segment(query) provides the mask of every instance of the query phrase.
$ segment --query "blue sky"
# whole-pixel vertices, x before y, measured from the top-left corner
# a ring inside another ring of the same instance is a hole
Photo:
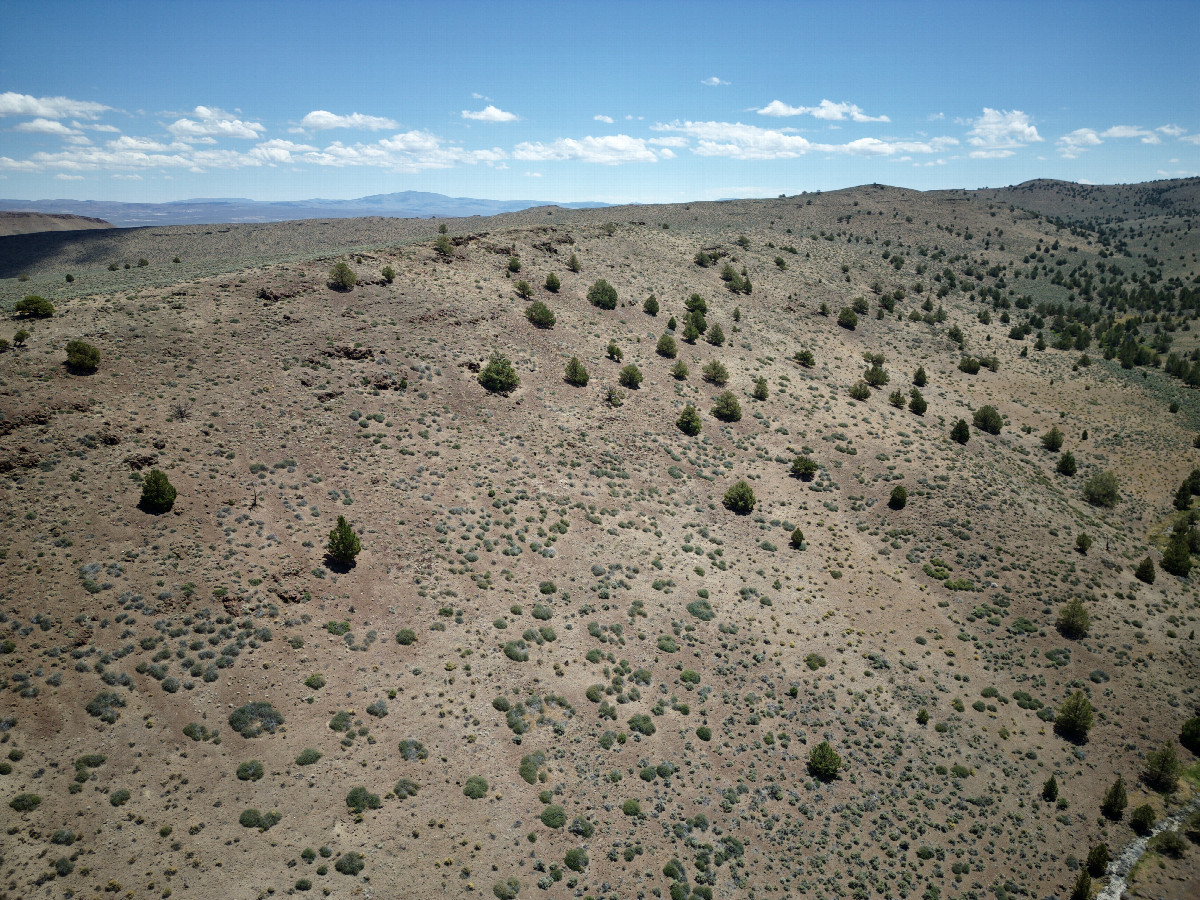
[[[923,189],[1006,185],[1041,176],[1101,184],[1200,174],[1200,3],[894,2],[854,3],[665,2],[345,3],[8,1],[0,31],[0,197],[154,201],[203,197],[267,199],[346,198],[411,189],[485,198],[652,203],[800,193],[877,182]]]

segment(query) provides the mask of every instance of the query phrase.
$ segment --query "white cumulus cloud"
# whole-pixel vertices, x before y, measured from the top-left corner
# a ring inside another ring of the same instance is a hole
[[[983,114],[978,118],[969,121],[972,127],[968,133],[967,143],[982,150],[1017,149],[1043,140],[1028,115],[1020,110],[1000,110],[984,107]]]
[[[49,118],[79,117],[89,119],[95,118],[112,107],[89,101],[80,101],[62,97],[44,97],[40,98],[14,92],[5,92],[0,95],[0,116],[31,116]]]
[[[727,86],[731,83],[723,80],[715,76],[714,76],[701,80],[701,84],[707,86]]]
[[[149,153],[158,152],[174,152],[185,151],[189,149],[189,145],[183,142],[174,142],[170,144],[165,144],[151,139],[124,135],[119,138],[108,141],[106,145],[110,150],[119,151],[133,151]]]
[[[265,130],[261,123],[244,121],[219,109],[197,105],[192,114],[195,118],[184,117],[167,126],[167,130],[177,138],[207,142],[219,137],[247,139],[255,139],[259,137],[259,133]]]
[[[72,174],[102,172],[111,177],[152,170],[167,171],[180,170],[200,172],[215,169],[238,169],[280,165],[346,167],[373,167],[396,172],[414,172],[468,165],[487,165],[502,169],[509,156],[501,147],[466,149],[425,130],[400,132],[373,142],[333,142],[326,146],[280,138],[266,139],[263,126],[213,108],[199,107],[167,128],[169,136],[108,135],[102,147],[92,144],[84,134],[48,119],[28,128],[60,136],[64,142],[57,152],[34,152],[26,158],[0,157],[0,172],[42,172]],[[258,138],[249,150],[222,149],[217,137]]]
[[[845,102],[836,103],[824,98],[817,106],[810,107],[789,105],[779,100],[775,100],[756,111],[761,115],[776,117],[787,117],[807,115],[826,121],[889,122],[889,117],[885,115],[875,116],[867,115],[858,105]]]
[[[1079,154],[1092,147],[1101,145],[1103,142],[1095,130],[1090,128],[1080,128],[1059,138],[1056,142],[1057,151],[1065,158],[1070,159],[1078,158]]]
[[[1138,126],[1118,125],[1109,128],[1101,134],[1105,138],[1140,138],[1143,144],[1158,144],[1162,140],[1153,132]]]
[[[524,142],[514,147],[513,156],[518,159],[530,161],[562,161],[571,160],[610,165],[632,162],[655,162],[659,158],[643,139],[622,134],[600,137],[588,136],[581,139],[563,138],[547,144],[540,142]]]
[[[338,128],[352,128],[366,130],[384,130],[397,128],[399,124],[388,118],[362,114],[357,112],[347,115],[340,115],[324,110],[314,110],[306,115],[301,121],[301,127],[311,131],[327,130]]]
[[[785,117],[801,115],[808,111],[808,108],[788,105],[779,100],[774,100],[764,107],[757,110],[758,114],[776,117]]]
[[[853,156],[879,157],[903,154],[926,154],[937,153],[958,144],[957,139],[945,137],[919,141],[885,140],[869,137],[839,144],[813,142],[789,129],[769,129],[741,123],[676,121],[652,126],[653,130],[685,135],[697,141],[691,150],[699,156],[725,157],[743,160],[765,160],[794,158],[813,152]]]
[[[31,160],[15,160],[9,157],[4,156],[0,156],[0,171],[23,171],[27,172],[38,171],[40,167],[36,163]]]
[[[1090,148],[1102,145],[1105,139],[1139,139],[1143,144],[1156,145],[1163,141],[1159,134],[1179,138],[1185,141],[1200,142],[1195,136],[1183,136],[1186,130],[1177,125],[1169,124],[1151,130],[1140,126],[1122,125],[1112,126],[1102,131],[1090,128],[1080,128],[1061,137],[1056,141],[1056,147],[1061,156],[1068,159],[1074,159]]]
[[[607,115],[602,114],[598,114],[593,116],[593,120],[601,122],[608,124],[613,124],[614,121],[612,117]]]
[[[502,110],[490,104],[480,111],[462,110],[461,115],[463,119],[488,122],[510,122],[515,121],[519,118],[516,114]]]
[[[488,164],[494,166],[507,158],[507,154],[499,148],[476,150],[466,150],[456,145],[447,144],[429,131],[414,130],[383,139],[373,144],[358,143],[351,145],[335,142],[324,149],[303,153],[301,157],[305,162],[334,167],[363,166],[386,168],[402,172],[414,172],[423,170],[448,168],[461,164]]]
[[[15,126],[14,130],[22,132],[66,136],[79,134],[78,130],[70,127],[58,121],[39,117],[27,122],[23,122]]]
[[[317,147],[303,144],[299,144],[283,139],[273,139],[257,144],[249,154],[267,163],[287,163],[293,160],[292,154],[317,151]]]

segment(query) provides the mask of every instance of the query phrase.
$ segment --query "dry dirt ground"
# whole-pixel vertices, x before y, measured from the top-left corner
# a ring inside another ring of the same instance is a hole
[[[1041,303],[1074,300],[1050,275],[1117,259],[1125,277],[1195,287],[1197,239],[1186,210],[1125,202],[1119,255],[1084,228],[1050,221],[990,192],[926,194],[872,186],[771,200],[576,211],[553,209],[446,223],[453,253],[436,253],[437,222],[384,219],[109,231],[0,241],[0,303],[38,292],[57,306],[53,318],[11,320],[30,337],[0,354],[0,713],[4,758],[0,897],[256,897],[313,891],[339,897],[970,897],[1066,896],[1092,844],[1121,848],[1133,832],[1099,815],[1100,797],[1123,774],[1132,808],[1148,802],[1161,814],[1194,796],[1196,760],[1176,739],[1197,708],[1196,581],[1159,572],[1153,585],[1134,579],[1139,560],[1162,557],[1178,485],[1199,465],[1200,401],[1160,368],[1134,366],[1008,337]],[[1167,741],[1191,773],[1171,795],[1141,784],[1145,755]],[[1096,709],[1089,740],[1072,743],[1054,732],[1052,711],[1079,690]],[[696,292],[726,336],[723,345],[683,342],[684,300]],[[330,565],[322,553],[338,515],[362,536],[354,567]],[[495,350],[512,360],[521,384],[508,396],[485,392],[477,374]],[[283,723],[252,738],[235,732],[229,717],[247,703],[269,703]],[[1195,349],[1194,308],[1140,324],[1148,340],[1165,322],[1175,350]],[[170,513],[139,509],[142,479],[158,468],[178,491]],[[949,439],[952,425],[989,403],[1006,418],[998,436],[972,428],[965,446]],[[848,391],[867,369],[863,353],[882,354],[890,382],[859,402]],[[825,740],[841,755],[840,777],[825,784],[808,773],[809,751]],[[1118,474],[1120,503],[1089,506],[1081,485],[1105,470]],[[888,403],[921,366],[928,375],[923,416]],[[1081,639],[1055,630],[1061,605],[1082,597],[1092,624]],[[96,345],[102,359],[92,375],[63,366],[69,339]],[[1079,471],[1064,477],[1040,437],[1057,425]],[[519,279],[557,315],[550,330],[529,324]],[[748,516],[724,508],[725,490],[744,478],[758,501]],[[655,350],[673,316],[685,378]],[[742,419],[723,423],[709,412],[722,389],[739,398]],[[617,289],[617,309],[590,306],[587,291],[601,277]],[[349,293],[326,284],[333,264],[348,262],[360,281]],[[608,395],[629,363],[644,377],[615,407]],[[861,296],[870,308],[852,331],[837,325],[838,311]],[[686,403],[698,408],[703,431],[690,438],[674,425]],[[961,372],[962,355],[996,356],[998,371]],[[728,261],[753,290],[734,295],[719,273]],[[789,474],[800,453],[821,465],[811,482]],[[591,374],[583,388],[563,381],[571,355]],[[1046,183],[1025,205],[1067,203]],[[729,370],[725,387],[701,377],[712,360]],[[1196,888],[1195,868],[1185,866],[1176,897]],[[1057,804],[1041,799],[1052,773],[1061,787]],[[368,795],[360,813],[346,801],[358,786]],[[888,506],[895,486],[908,489],[903,509]],[[709,269],[693,262],[701,248],[719,257]]]

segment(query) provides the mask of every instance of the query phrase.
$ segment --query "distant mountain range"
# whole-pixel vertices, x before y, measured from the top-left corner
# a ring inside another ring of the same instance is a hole
[[[24,211],[54,214],[70,214],[105,220],[118,227],[197,224],[253,223],[315,218],[354,218],[368,216],[412,218],[486,216],[518,211],[533,207],[555,205],[566,208],[592,208],[612,205],[598,202],[556,203],[548,201],[495,200],[454,197],[429,192],[406,191],[345,200],[258,201],[240,198],[206,198],[160,203],[132,203],[60,199],[29,201],[0,199],[0,211]]]

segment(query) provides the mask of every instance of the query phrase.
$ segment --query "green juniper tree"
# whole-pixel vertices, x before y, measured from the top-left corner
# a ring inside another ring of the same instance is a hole
[[[810,751],[808,766],[809,773],[821,781],[828,782],[836,779],[842,762],[840,757],[827,741],[823,741]]]
[[[1136,568],[1134,574],[1137,579],[1147,584],[1153,584],[1156,578],[1156,572],[1153,560],[1150,556],[1146,556]]]
[[[361,541],[344,516],[339,515],[335,526],[330,532],[326,548],[326,555],[334,563],[345,565],[353,565],[356,557],[361,552]]]
[[[1094,877],[1101,877],[1104,875],[1111,858],[1109,850],[1106,844],[1101,842],[1090,849],[1086,862],[1086,867],[1090,875]]]
[[[93,372],[97,367],[100,360],[100,351],[94,346],[81,340],[72,340],[66,344],[67,359],[66,363],[69,368],[76,372]]]
[[[636,365],[631,363],[623,367],[618,374],[618,382],[621,386],[631,390],[637,390],[642,382],[644,377],[640,370]]]
[[[1119,775],[1116,780],[1110,787],[1102,800],[1101,811],[1106,818],[1115,821],[1119,821],[1128,805],[1127,794],[1123,778]]]
[[[727,368],[720,362],[716,360],[712,360],[702,368],[702,374],[705,380],[717,386],[723,386],[728,382],[729,374]]]
[[[55,308],[50,301],[38,295],[29,295],[16,302],[13,309],[15,314],[19,316],[26,316],[34,318],[48,318],[54,316]]]
[[[1066,603],[1060,610],[1056,628],[1066,637],[1071,638],[1082,638],[1086,635],[1090,626],[1090,621],[1087,611],[1079,597],[1075,597]]]
[[[752,511],[756,503],[756,499],[752,489],[745,480],[740,480],[727,490],[723,498],[723,505],[732,512],[739,515],[747,515]]]
[[[733,422],[740,421],[742,414],[741,406],[736,397],[731,391],[724,391],[715,398],[712,413],[716,418],[726,422]]]
[[[1070,896],[1070,900],[1090,900],[1092,888],[1092,880],[1086,869],[1080,869],[1073,886]]]
[[[333,289],[342,292],[349,292],[355,287],[357,280],[354,271],[344,262],[339,262],[330,269],[329,276],[329,286]]]
[[[155,468],[142,480],[142,490],[140,504],[145,510],[154,513],[161,513],[171,510],[177,495],[176,489],[172,486],[167,477],[161,470]]]
[[[1100,506],[1108,508],[1115,507],[1120,500],[1117,477],[1114,473],[1105,471],[1097,474],[1088,479],[1083,488],[1084,499],[1093,506]]]
[[[1081,690],[1076,692],[1066,699],[1059,708],[1054,720],[1055,730],[1068,739],[1080,742],[1085,741],[1093,723],[1093,707]]]
[[[890,381],[890,377],[886,370],[878,363],[873,363],[866,371],[863,378],[870,386],[877,388],[884,386]]]
[[[612,310],[616,308],[618,299],[617,291],[604,279],[599,279],[589,289],[587,296],[590,303],[599,309]]]
[[[525,314],[528,321],[536,327],[542,329],[552,329],[556,322],[556,317],[552,311],[541,301],[535,301],[525,309]]]
[[[1192,567],[1192,562],[1187,533],[1181,530],[1176,530],[1172,535],[1162,556],[1161,563],[1161,568],[1168,573],[1180,577],[1187,577]]]
[[[1172,793],[1178,786],[1178,780],[1182,770],[1173,742],[1165,741],[1157,751],[1151,751],[1146,754],[1146,765],[1142,775],[1144,782],[1153,789],[1165,793]]]
[[[1155,809],[1149,804],[1143,804],[1132,811],[1130,815],[1130,827],[1138,834],[1144,836],[1150,833],[1154,825],[1156,818]]]
[[[695,436],[701,431],[702,425],[701,420],[695,407],[689,403],[684,408],[676,422],[677,427],[684,433],[690,436]]]
[[[1200,715],[1189,719],[1182,725],[1180,736],[1180,743],[1194,754],[1200,755]]]
[[[1003,424],[1002,416],[994,406],[984,405],[975,411],[973,415],[974,426],[981,430],[994,435],[999,435]]]
[[[1041,442],[1044,448],[1051,452],[1060,452],[1064,441],[1064,436],[1061,430],[1055,425],[1041,437]]]
[[[507,394],[516,389],[519,384],[519,377],[512,364],[507,358],[498,352],[494,352],[488,362],[479,373],[478,380],[481,386],[491,393]]]
[[[794,458],[791,464],[790,469],[791,475],[803,481],[811,481],[819,469],[818,464],[808,456],[801,455]]]
[[[566,365],[565,372],[565,381],[570,385],[579,387],[587,385],[590,377],[586,369],[578,358],[573,355]]]

